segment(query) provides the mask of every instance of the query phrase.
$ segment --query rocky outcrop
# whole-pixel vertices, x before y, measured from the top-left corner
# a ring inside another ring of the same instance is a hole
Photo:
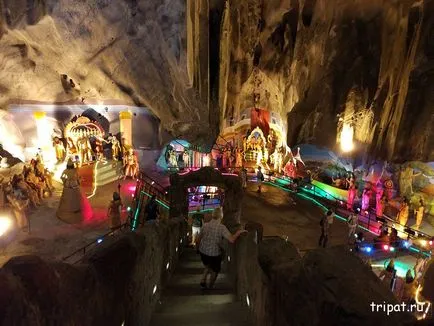
[[[186,243],[186,229],[184,220],[175,219],[157,226],[149,226],[136,234],[131,233],[118,238],[107,239],[99,245],[98,250],[87,256],[81,264],[73,265],[57,262],[47,262],[35,256],[14,257],[0,269],[0,325],[105,325],[109,326],[130,325],[147,325],[155,306],[159,299],[162,285],[166,282],[176,265],[182,243]]]
[[[415,319],[410,315],[403,313],[388,316],[384,313],[372,312],[371,303],[397,303],[392,293],[383,285],[375,274],[357,257],[346,249],[338,247],[334,248],[313,250],[302,257],[298,254],[296,248],[290,243],[278,238],[265,238],[262,243],[256,244],[254,240],[254,234],[250,233],[237,242],[235,251],[230,253],[231,258],[229,272],[236,275],[236,282],[239,296],[250,305],[256,320],[256,325],[266,326],[287,325],[414,325]]]
[[[432,0],[243,0],[133,0],[104,0],[81,2],[65,0],[0,0],[0,106],[4,108],[14,99],[52,102],[117,100],[127,104],[149,107],[173,136],[211,146],[217,135],[220,121],[239,118],[242,111],[251,107],[263,107],[276,112],[287,122],[288,144],[311,143],[336,148],[344,123],[354,126],[358,151],[369,150],[370,157],[397,161],[410,160],[434,160],[434,132],[430,127],[434,120],[433,93],[434,4]],[[63,74],[72,80],[73,88],[62,84]]]
[[[122,103],[148,107],[161,120],[163,127],[175,136],[201,143],[212,144],[218,132],[218,108],[210,106],[208,66],[208,36],[207,32],[208,20],[207,1],[189,1],[192,5],[187,14],[187,0],[165,0],[114,1],[104,0],[93,1],[45,0],[0,0],[0,25],[5,33],[0,32],[0,108],[5,109],[9,101],[26,100],[49,102],[62,102],[95,103],[106,100],[117,100]],[[67,76],[74,86],[65,88],[62,76]]]
[[[434,3],[430,0],[399,1],[321,0],[293,0],[279,1],[249,0],[245,1],[227,1],[227,11],[230,15],[230,20],[223,20],[222,33],[228,33],[220,53],[231,58],[230,63],[222,56],[220,82],[225,85],[227,79],[231,81],[220,94],[224,118],[237,117],[243,109],[255,106],[267,108],[280,113],[282,117],[287,117],[288,129],[288,144],[311,143],[335,148],[343,122],[339,123],[339,118],[355,126],[355,136],[361,149],[369,148],[371,157],[399,161],[407,159],[434,160],[434,135],[430,126],[434,115],[432,82],[433,60]]]

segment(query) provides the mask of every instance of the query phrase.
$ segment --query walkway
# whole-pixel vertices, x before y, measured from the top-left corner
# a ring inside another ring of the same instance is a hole
[[[264,226],[264,236],[279,236],[286,238],[302,251],[314,249],[318,247],[318,241],[320,234],[320,229],[319,222],[325,211],[315,205],[311,202],[272,186],[263,183],[261,195],[257,193],[257,183],[248,183],[248,187],[243,200],[242,211],[242,222],[243,224],[249,221],[260,223]],[[346,244],[348,231],[347,224],[335,219],[330,233],[329,244],[330,246]]]
[[[202,290],[199,285],[203,268],[198,254],[192,249],[185,249],[181,256],[178,266],[168,285],[165,289],[162,296],[161,303],[156,309],[153,315],[150,326],[166,326],[170,325],[185,326],[249,326],[254,324],[248,320],[249,316],[248,308],[242,303],[238,301],[223,268],[223,273],[219,275],[214,290]]]

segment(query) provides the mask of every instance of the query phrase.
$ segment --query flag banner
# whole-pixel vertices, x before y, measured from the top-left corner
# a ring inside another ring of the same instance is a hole
[[[269,134],[270,128],[269,124],[270,118],[270,112],[264,109],[255,108],[251,108],[251,129],[253,130],[257,127],[259,127],[262,131],[266,138]]]

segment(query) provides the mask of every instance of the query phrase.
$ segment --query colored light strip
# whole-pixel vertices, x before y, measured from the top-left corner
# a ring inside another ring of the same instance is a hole
[[[94,164],[93,181],[93,189],[92,194],[87,197],[89,199],[95,196],[97,189],[98,185],[97,184],[97,168],[100,161],[97,161],[95,165]]]
[[[296,195],[300,196],[316,204],[325,210],[329,209],[324,205],[313,198],[310,197],[306,195],[300,193],[296,193]],[[276,184],[272,182],[264,182],[264,183],[283,190],[286,192],[293,192],[288,189]],[[425,252],[413,247],[410,247],[409,250],[419,253],[423,254],[427,257],[431,257],[431,254]],[[376,235],[378,234],[360,225],[357,227],[372,234]],[[335,213],[334,216],[338,219],[346,222],[348,220],[347,219]],[[309,192],[304,188],[301,189],[304,191]]]
[[[163,207],[167,209],[171,208],[168,205],[161,201],[157,199],[156,198],[156,202],[160,204]],[[153,196],[152,195],[142,190],[141,193],[142,193],[148,196],[149,198]]]

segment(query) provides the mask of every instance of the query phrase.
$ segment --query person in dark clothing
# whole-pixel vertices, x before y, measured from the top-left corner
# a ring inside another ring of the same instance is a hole
[[[321,231],[321,235],[319,239],[319,246],[325,248],[327,244],[328,241],[329,229],[330,226],[328,220],[328,215],[324,215],[321,220],[320,223]]]
[[[157,220],[160,214],[158,204],[156,200],[156,196],[154,195],[153,194],[151,198],[148,202],[145,207],[146,217],[146,221],[153,221]]]

